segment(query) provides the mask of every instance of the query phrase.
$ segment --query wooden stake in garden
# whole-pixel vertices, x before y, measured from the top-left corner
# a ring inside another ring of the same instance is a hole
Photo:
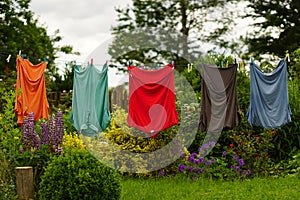
[[[17,194],[19,198],[19,200],[27,200],[34,199],[34,194],[33,175],[33,171],[32,167],[16,167],[16,180]]]

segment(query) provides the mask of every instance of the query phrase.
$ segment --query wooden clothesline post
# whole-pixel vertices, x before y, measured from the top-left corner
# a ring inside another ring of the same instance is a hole
[[[33,200],[34,198],[34,196],[33,171],[32,167],[17,167],[15,168],[16,172],[16,181],[17,193],[19,200]]]

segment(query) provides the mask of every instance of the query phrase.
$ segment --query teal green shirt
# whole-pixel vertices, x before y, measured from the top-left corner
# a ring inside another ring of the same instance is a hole
[[[85,68],[77,65],[74,69],[73,91],[72,100],[72,109],[70,117],[70,120],[76,129],[84,135],[87,136],[96,136],[98,132],[104,131],[109,124],[111,120],[109,109],[108,86],[108,74],[107,76],[108,66],[106,65],[103,66],[102,70],[100,70],[94,66],[90,65]]]

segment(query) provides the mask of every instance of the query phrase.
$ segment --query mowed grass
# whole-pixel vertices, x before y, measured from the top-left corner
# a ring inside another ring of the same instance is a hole
[[[256,178],[244,181],[220,181],[204,179],[193,182],[188,178],[180,176],[176,176],[174,177],[165,177],[157,179],[150,179],[152,178],[145,179],[137,178],[123,179],[122,184],[122,200],[153,200],[157,199],[162,200],[182,200],[215,199],[232,199],[236,200],[245,199],[252,199],[259,200],[264,199],[268,200],[279,199],[300,199],[300,178]]]

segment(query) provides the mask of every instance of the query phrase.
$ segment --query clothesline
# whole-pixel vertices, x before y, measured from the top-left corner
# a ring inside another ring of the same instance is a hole
[[[91,62],[78,62],[75,60],[63,60],[59,59],[54,61],[59,62],[64,62],[66,65],[70,63],[75,62],[75,65],[90,65],[91,63],[95,66],[104,66],[104,64],[93,64],[91,59]],[[202,64],[195,64],[191,63],[185,64],[178,64],[174,63],[175,67],[187,67],[189,70],[193,68],[194,67],[201,67],[203,66],[203,62]],[[10,59],[15,58],[16,60],[17,56],[15,55],[13,55],[7,52],[0,52],[1,56],[6,57],[6,62],[9,63],[10,61]],[[128,60],[127,65],[113,64],[106,64],[110,67],[115,68],[124,68],[124,69],[133,64],[129,61]],[[22,55],[20,50],[19,55],[20,53],[22,57],[22,58],[27,57],[24,59],[27,59],[32,58],[37,60],[46,62],[46,57],[42,58],[44,59],[34,57],[30,57],[24,54],[23,53]],[[146,68],[154,68],[158,69],[162,66],[166,65],[167,64],[157,63],[156,66],[146,66]],[[222,60],[219,64],[221,68],[226,68],[227,65],[233,63],[228,63],[228,62],[224,64],[224,63]],[[284,59],[288,62],[290,62],[290,55],[288,54],[287,53],[285,57],[281,57]],[[247,64],[244,62],[237,62],[237,59],[234,59],[234,64],[238,64],[238,66],[242,64]],[[250,64],[254,62],[253,58],[250,58],[249,62],[246,63],[249,64]],[[142,68],[145,66],[139,66]],[[108,62],[107,60],[106,63]]]

